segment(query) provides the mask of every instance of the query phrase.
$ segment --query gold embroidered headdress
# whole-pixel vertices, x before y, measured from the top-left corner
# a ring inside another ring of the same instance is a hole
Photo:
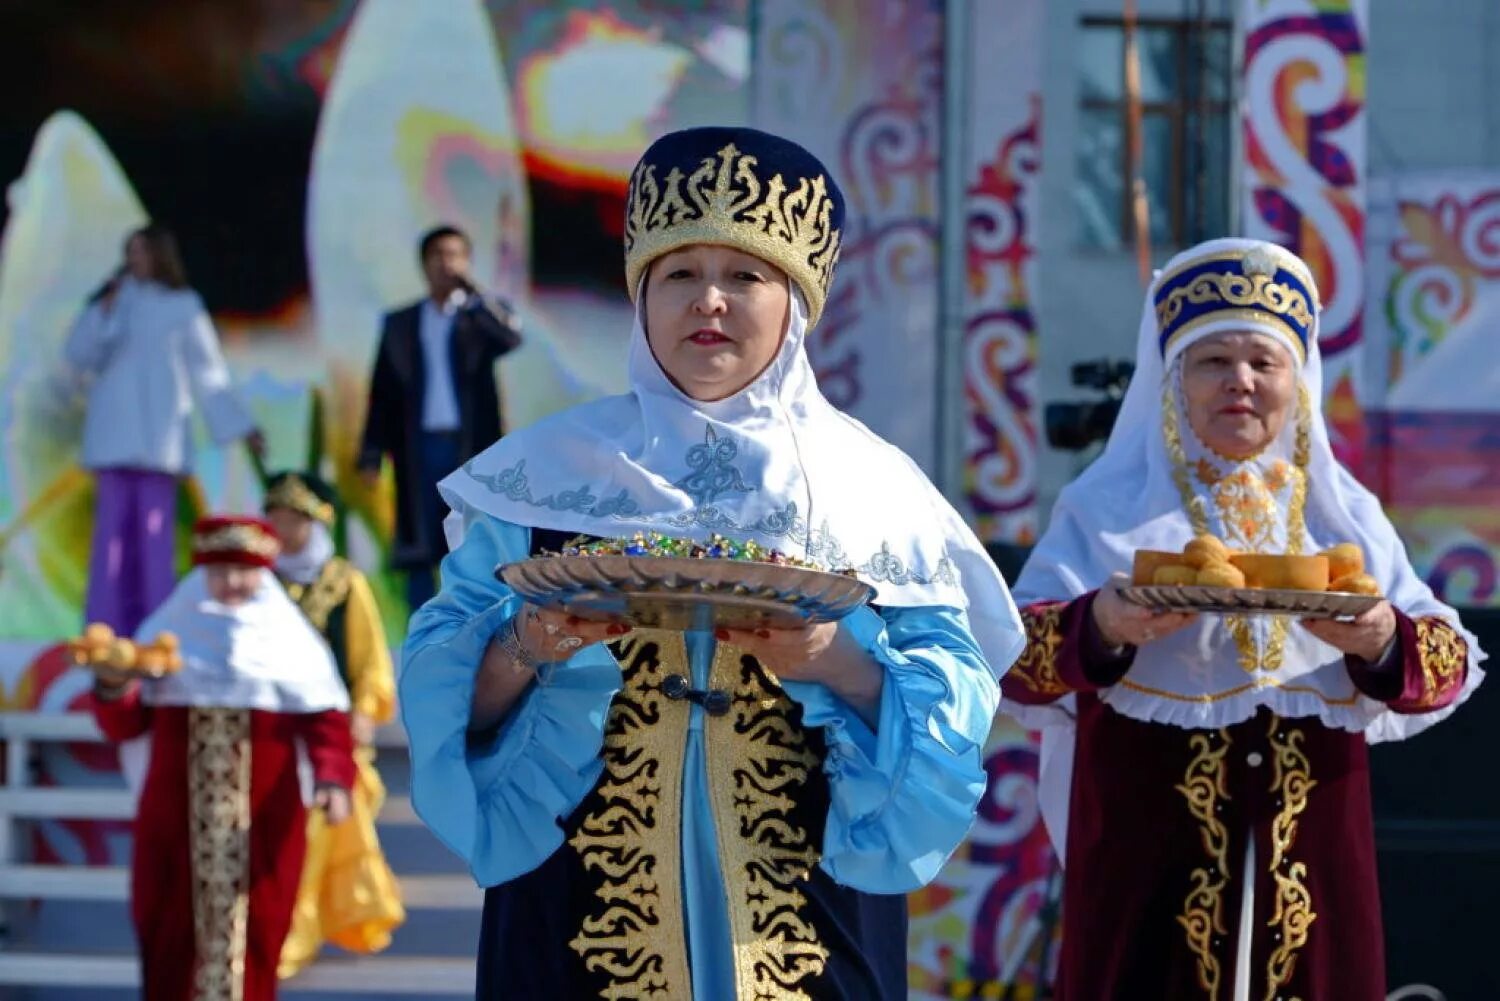
[[[800,287],[809,308],[808,327],[816,325],[827,299],[839,252],[844,210],[843,195],[821,162],[803,147],[779,137],[750,128],[694,128],[665,135],[648,149],[633,172],[628,195],[624,238],[627,287],[633,299],[650,262],[683,246],[700,243],[735,247],[778,266]]]
[[[294,511],[330,526],[334,523],[336,514],[332,491],[323,481],[308,474],[293,472],[284,472],[272,476],[267,484],[263,507],[268,513],[272,508],[279,507]]]

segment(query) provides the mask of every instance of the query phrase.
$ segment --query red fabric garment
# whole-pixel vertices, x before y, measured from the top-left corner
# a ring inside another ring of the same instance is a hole
[[[104,733],[115,741],[148,734],[152,742],[151,761],[138,807],[132,856],[131,904],[141,955],[144,1001],[189,1001],[192,997],[196,958],[190,779],[189,707],[152,707],[142,704],[138,687],[134,686],[122,697],[114,701],[94,700],[94,713]],[[348,716],[338,711],[290,715],[252,710],[249,715],[249,809],[248,912],[243,1001],[272,1001],[276,996],[276,969],[294,905],[305,847],[306,816],[297,775],[298,737],[306,747],[317,783],[352,787],[354,768]]]
[[[1058,1001],[1128,1001],[1156,997],[1226,1001],[1233,996],[1247,845],[1253,838],[1254,901],[1249,996],[1296,998],[1306,1001],[1381,1001],[1385,996],[1385,969],[1365,736],[1325,727],[1317,718],[1284,719],[1265,709],[1237,725],[1215,730],[1192,730],[1128,718],[1103,705],[1095,692],[1127,674],[1133,651],[1117,657],[1104,648],[1090,622],[1091,593],[1069,602],[1045,602],[1023,609],[1029,650],[1001,683],[1008,698],[1035,704],[1076,693],[1077,729],[1066,852]],[[1427,711],[1448,704],[1462,688],[1467,653],[1461,637],[1440,619],[1411,619],[1398,612],[1397,649],[1388,661],[1374,666],[1350,657],[1347,667],[1360,690],[1400,711]]]

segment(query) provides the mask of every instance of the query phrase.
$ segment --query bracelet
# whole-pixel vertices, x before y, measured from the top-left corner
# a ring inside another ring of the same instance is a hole
[[[510,621],[497,638],[501,650],[511,663],[512,669],[519,673],[528,670],[535,673],[539,665],[525,647],[520,636],[520,624],[521,614],[516,614]]]

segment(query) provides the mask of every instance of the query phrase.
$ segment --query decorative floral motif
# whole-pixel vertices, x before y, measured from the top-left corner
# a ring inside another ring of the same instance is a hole
[[[192,1001],[240,1001],[244,996],[244,975],[248,943],[251,764],[250,710],[193,708],[188,712],[189,810],[195,965]]]
[[[1064,641],[1060,615],[1067,606],[1062,601],[1035,604],[1020,611],[1026,634],[1026,645],[1020,657],[1012,666],[1009,673],[1038,695],[1045,697],[1058,697],[1071,691],[1057,670],[1057,653]]]
[[[596,792],[600,805],[584,818],[569,843],[586,869],[600,873],[597,911],[585,919],[570,945],[591,972],[603,973],[611,982],[602,996],[613,1001],[639,1001],[690,996],[691,985],[682,912],[680,808],[683,770],[683,742],[688,716],[687,702],[668,700],[662,693],[663,678],[688,670],[687,654],[680,634],[639,630],[611,648],[622,667],[624,684],[612,703],[601,756],[605,771]]]
[[[1195,753],[1188,766],[1182,783],[1174,788],[1185,797],[1191,815],[1199,822],[1202,845],[1212,865],[1194,869],[1191,874],[1192,886],[1178,920],[1186,934],[1188,946],[1197,958],[1198,982],[1210,1001],[1217,1001],[1222,975],[1219,959],[1214,952],[1214,936],[1222,938],[1227,934],[1223,915],[1224,893],[1229,882],[1228,853],[1229,832],[1218,815],[1223,801],[1228,800],[1225,757],[1232,741],[1226,728],[1212,733],[1196,733],[1189,738],[1189,746]]]
[[[797,187],[790,189],[780,173],[763,175],[758,158],[729,143],[687,175],[675,167],[658,179],[656,164],[643,163],[631,178],[624,235],[629,286],[633,288],[646,264],[669,247],[730,237],[765,259],[782,263],[808,294],[812,320],[820,314],[839,254],[840,235],[833,223],[834,205],[825,176],[795,178]]]
[[[805,898],[799,888],[821,856],[807,830],[792,819],[798,795],[821,760],[807,746],[805,733],[794,721],[794,704],[753,659],[726,645],[719,646],[711,676],[729,680],[733,709],[724,722],[709,726],[705,742],[710,792],[719,822],[715,825],[724,873],[739,998],[810,1001],[800,982],[823,972],[829,954],[804,912]]]
[[[1295,969],[1297,953],[1306,943],[1310,926],[1316,918],[1306,880],[1307,869],[1304,863],[1290,861],[1289,853],[1297,832],[1297,818],[1306,808],[1309,792],[1318,783],[1311,777],[1309,760],[1300,746],[1305,734],[1274,714],[1270,721],[1268,735],[1274,761],[1274,773],[1270,789],[1278,798],[1280,808],[1271,825],[1272,857],[1269,870],[1276,887],[1274,910],[1268,926],[1279,929],[1275,947],[1268,961],[1265,1001],[1275,1001],[1281,988],[1290,982]]]
[[[1425,616],[1414,621],[1418,655],[1424,680],[1424,689],[1419,702],[1436,707],[1446,704],[1465,677],[1468,657],[1467,643],[1449,623],[1439,617]]]
[[[738,454],[738,446],[731,436],[720,438],[711,425],[705,425],[705,441],[689,449],[685,462],[692,472],[673,484],[693,498],[695,507],[705,507],[724,493],[747,493],[755,489],[746,484],[734,461]]]

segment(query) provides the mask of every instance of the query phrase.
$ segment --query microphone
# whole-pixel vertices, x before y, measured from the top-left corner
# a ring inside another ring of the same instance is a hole
[[[128,272],[128,266],[121,263],[105,282],[94,291],[89,298],[90,303],[98,302],[117,291],[121,282]]]

